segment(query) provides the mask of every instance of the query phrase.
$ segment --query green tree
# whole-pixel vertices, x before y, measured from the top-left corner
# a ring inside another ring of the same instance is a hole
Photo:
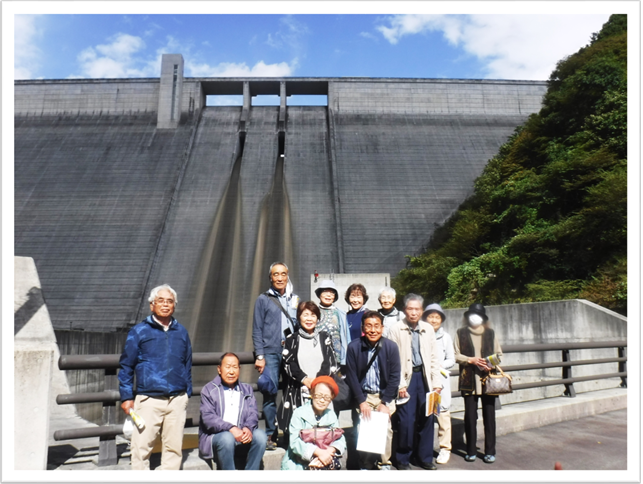
[[[559,62],[551,75],[541,111],[528,119],[489,162],[475,183],[474,192],[442,227],[436,229],[426,251],[417,257],[408,257],[407,267],[392,281],[400,293],[417,292],[448,307],[463,307],[475,301],[491,304],[536,301],[582,297],[624,313],[627,301],[627,136],[627,48],[626,15],[613,15],[587,46]]]

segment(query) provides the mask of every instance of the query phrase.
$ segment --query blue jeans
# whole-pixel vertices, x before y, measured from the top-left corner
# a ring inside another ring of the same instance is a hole
[[[415,451],[416,458],[424,463],[431,463],[433,459],[434,421],[434,416],[426,417],[425,413],[426,401],[426,389],[422,372],[413,372],[410,386],[406,389],[410,397],[408,403],[396,406],[398,417],[398,446],[396,452],[396,459],[398,464],[409,464],[411,455]],[[414,444],[416,433],[419,434],[416,448]]]
[[[271,439],[277,430],[276,419],[277,408],[276,401],[277,395],[272,395],[268,393],[262,393],[263,397],[263,413],[265,420],[265,425],[266,435]],[[275,354],[271,353],[269,354],[265,354],[265,360],[266,362],[264,372],[267,370],[270,377],[278,388],[279,378],[281,370],[282,360],[282,353],[277,353]],[[274,440],[276,440],[276,435],[274,435]]]
[[[217,468],[221,470],[236,470],[234,458],[236,452],[248,453],[245,466],[245,470],[259,470],[260,466],[265,450],[267,438],[265,432],[260,429],[253,430],[253,438],[251,442],[247,444],[242,444],[236,441],[231,432],[225,431],[212,435],[212,443],[213,455],[217,462]]]

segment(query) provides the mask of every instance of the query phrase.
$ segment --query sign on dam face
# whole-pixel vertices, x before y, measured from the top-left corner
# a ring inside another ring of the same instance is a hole
[[[15,254],[35,258],[54,328],[104,332],[126,330],[147,314],[149,289],[166,282],[178,291],[177,319],[190,328],[196,351],[251,350],[252,311],[256,297],[268,288],[268,265],[278,259],[288,264],[295,294],[309,295],[311,273],[396,273],[405,266],[405,256],[416,254],[427,244],[436,226],[444,222],[473,190],[473,183],[491,157],[530,113],[538,111],[547,85],[543,82],[404,79],[310,79],[311,89],[326,89],[329,106],[251,106],[205,107],[202,93],[216,91],[216,84],[251,95],[262,90],[261,80],[182,79],[173,92],[180,97],[180,121],[175,129],[158,128],[159,82],[154,80],[70,81],[16,81],[15,127]],[[282,94],[305,92],[307,79],[272,79],[264,85]],[[128,104],[124,93],[139,99]],[[117,89],[120,97],[105,94]],[[42,90],[57,94],[49,99]]]

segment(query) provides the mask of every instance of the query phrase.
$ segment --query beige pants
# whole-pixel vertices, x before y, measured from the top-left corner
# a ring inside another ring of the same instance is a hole
[[[145,428],[141,431],[135,428],[132,434],[131,447],[131,462],[133,470],[150,470],[150,456],[160,434],[162,445],[161,470],[179,470],[182,462],[182,454],[183,432],[185,423],[188,398],[186,392],[174,397],[152,397],[138,394],[135,399],[134,411],[145,420]]]
[[[359,458],[360,468],[365,469],[370,469],[374,466],[378,467],[382,465],[391,465],[390,458],[392,454],[392,445],[393,433],[390,419],[389,419],[387,431],[387,438],[385,452],[379,458],[379,462],[375,462],[378,456],[375,454],[363,452],[358,452]],[[368,394],[366,402],[373,410],[376,410],[382,402],[379,394]],[[396,410],[395,401],[393,401],[386,405],[390,411],[390,415],[392,416]],[[361,413],[358,406],[357,412]]]
[[[444,449],[450,451],[451,451],[451,436],[452,438],[451,429],[451,420],[450,411],[441,411],[437,418],[438,426],[438,434],[440,450]]]

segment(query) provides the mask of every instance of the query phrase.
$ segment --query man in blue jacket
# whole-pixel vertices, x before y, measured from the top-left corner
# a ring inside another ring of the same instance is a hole
[[[358,452],[361,469],[373,469],[390,470],[391,466],[392,440],[393,435],[390,418],[395,411],[395,400],[397,396],[400,376],[400,359],[398,347],[393,341],[383,337],[383,316],[376,311],[365,311],[362,320],[362,330],[364,334],[361,338],[350,342],[347,351],[347,381],[358,406],[357,411],[361,414],[360,419],[370,419],[372,411],[387,413],[389,417],[385,452],[380,455],[362,452]]]
[[[188,399],[192,393],[191,367],[192,363],[192,348],[187,330],[172,317],[177,303],[177,293],[167,284],[152,289],[149,299],[152,314],[129,331],[120,361],[119,387],[123,410],[127,415],[132,410],[144,419],[145,427],[141,430],[135,428],[132,434],[131,449],[132,470],[150,470],[149,460],[152,450],[160,435],[162,447],[161,469],[179,470],[182,460],[182,444]],[[136,375],[136,393],[133,388],[134,375]]]
[[[218,470],[236,470],[234,459],[237,451],[246,453],[245,470],[259,470],[267,439],[265,432],[258,428],[258,410],[252,387],[248,384],[239,382],[240,364],[237,355],[229,352],[224,354],[218,367],[218,376],[206,385],[201,392],[201,415],[199,427],[199,450],[202,457],[208,459],[216,457]]]
[[[282,365],[282,353],[285,337],[294,332],[297,326],[296,315],[299,298],[291,292],[289,283],[288,268],[283,262],[275,262],[270,266],[269,275],[271,286],[269,290],[258,297],[255,304],[253,318],[253,330],[252,334],[255,356],[255,367],[260,374],[266,371],[274,384],[274,388],[277,388]],[[263,392],[263,411],[268,439],[265,450],[276,450],[277,427],[276,422],[277,407],[276,403],[276,393]]]

